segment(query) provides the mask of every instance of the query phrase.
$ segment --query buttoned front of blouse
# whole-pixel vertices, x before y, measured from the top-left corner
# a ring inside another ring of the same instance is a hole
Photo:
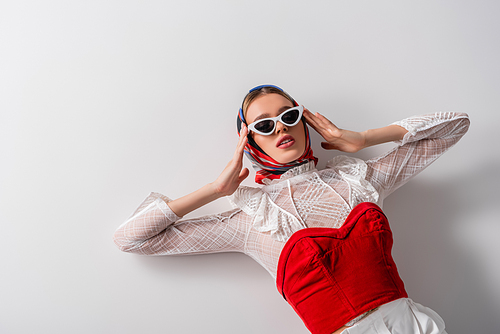
[[[460,113],[443,112],[435,114],[413,117],[394,123],[405,128],[408,132],[398,146],[383,155],[366,161],[346,156],[338,156],[329,161],[324,170],[317,170],[312,162],[296,167],[282,175],[280,179],[267,182],[263,187],[240,187],[230,199],[237,208],[226,212],[192,219],[181,219],[168,207],[169,197],[156,193],[151,193],[126,222],[119,227],[114,236],[115,243],[121,250],[146,255],[197,254],[236,251],[249,255],[260,264],[275,278],[279,256],[285,243],[294,232],[307,227],[340,227],[353,207],[362,202],[372,202],[382,206],[383,199],[424,169],[458,141],[467,131],[469,124],[468,115]]]

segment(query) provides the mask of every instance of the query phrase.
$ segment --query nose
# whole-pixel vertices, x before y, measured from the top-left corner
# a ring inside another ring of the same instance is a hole
[[[278,134],[282,132],[284,132],[288,131],[288,127],[284,124],[279,121],[278,120],[276,125],[275,132],[277,134]]]

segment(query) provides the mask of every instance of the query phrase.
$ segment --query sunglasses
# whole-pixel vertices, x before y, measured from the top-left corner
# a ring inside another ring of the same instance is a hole
[[[278,121],[287,126],[294,126],[298,124],[303,114],[303,106],[297,106],[286,110],[276,117],[267,118],[261,119],[252,123],[248,125],[248,129],[258,134],[267,136],[272,134],[276,127],[277,121]]]

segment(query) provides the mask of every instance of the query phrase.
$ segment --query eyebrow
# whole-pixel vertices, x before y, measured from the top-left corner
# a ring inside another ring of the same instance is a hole
[[[268,113],[264,113],[262,114],[261,114],[255,118],[254,122],[258,121],[258,120],[270,117],[272,116]],[[278,115],[287,110],[291,108],[293,108],[293,105],[292,107],[288,106],[282,106],[278,111]]]

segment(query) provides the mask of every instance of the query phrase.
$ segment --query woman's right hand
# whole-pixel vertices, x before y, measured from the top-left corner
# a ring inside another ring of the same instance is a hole
[[[218,178],[212,184],[214,187],[216,193],[220,196],[228,196],[234,193],[240,184],[249,174],[248,168],[243,168],[243,159],[244,149],[248,139],[247,140],[248,129],[243,123],[240,133],[240,137],[233,157]]]
[[[195,210],[208,203],[221,197],[233,194],[240,184],[249,174],[249,170],[243,167],[242,159],[243,159],[244,148],[247,142],[247,135],[248,131],[245,125],[243,126],[240,132],[240,138],[236,150],[232,159],[225,168],[215,182],[210,183],[195,191],[187,195],[169,202],[168,205],[177,216],[181,217]]]

